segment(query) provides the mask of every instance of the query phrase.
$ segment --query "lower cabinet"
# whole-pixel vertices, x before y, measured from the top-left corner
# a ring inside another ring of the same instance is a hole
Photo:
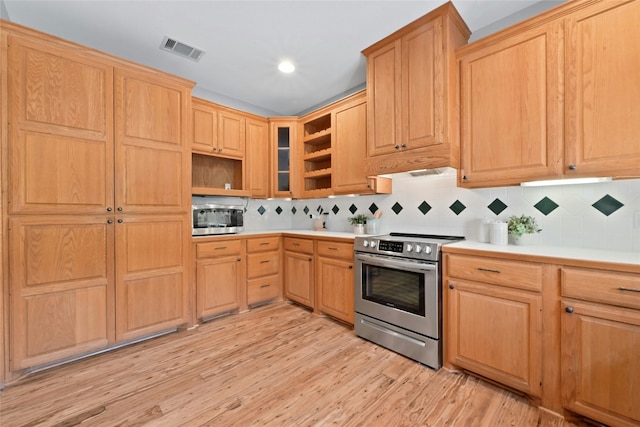
[[[283,268],[284,272],[285,292],[285,297],[291,300],[312,308],[314,307],[315,301],[314,294],[315,290],[314,277],[314,245],[313,240],[288,237],[284,237],[284,263]]]
[[[281,265],[280,236],[272,237],[253,238],[246,241],[247,251],[247,304],[251,306],[263,303],[272,300],[281,299]]]
[[[447,261],[448,282],[447,297],[448,305],[447,332],[445,336],[447,340],[449,362],[485,377],[534,396],[540,396],[542,373],[542,317],[541,313],[542,299],[540,293],[528,288],[541,288],[541,267],[535,264],[506,261],[488,258],[449,255]],[[526,284],[525,290],[520,288]]]
[[[354,261],[353,244],[322,241],[316,241],[316,264],[317,310],[350,324],[354,324],[354,274],[353,265]]]
[[[638,398],[640,381],[640,276],[581,269],[562,268],[562,286],[561,342],[562,354],[562,399],[565,408],[611,426],[636,426],[640,424],[640,407]]]
[[[241,304],[241,293],[242,285],[245,279],[243,255],[244,255],[243,241],[239,239],[197,243],[195,243],[196,271],[196,310],[198,318],[204,319],[240,309]]]

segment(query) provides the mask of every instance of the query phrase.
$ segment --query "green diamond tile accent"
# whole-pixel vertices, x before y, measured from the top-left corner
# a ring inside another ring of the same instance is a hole
[[[303,210],[303,211],[306,215],[307,213],[308,215],[309,209],[306,205]]]
[[[507,208],[507,205],[500,200],[501,199],[496,198],[492,203],[487,206],[495,215],[499,215],[502,212]]]
[[[432,209],[432,207],[425,201],[423,201],[418,207],[419,211],[424,215]]]
[[[338,206],[336,205],[334,205],[332,209],[332,212],[335,214],[337,214],[339,211],[340,210]]]
[[[392,209],[396,215],[400,213],[403,209],[403,207],[397,202],[392,206],[391,210]]]
[[[349,211],[353,214],[357,211],[357,207],[353,204],[349,207]]]
[[[608,194],[599,200],[592,205],[596,209],[606,216],[610,215],[625,205]]]
[[[258,209],[258,212],[261,214],[259,215],[263,215],[266,211],[266,209],[262,206],[261,205]]]
[[[370,214],[375,214],[375,212],[379,209],[375,203],[372,203],[369,208],[369,211],[372,213]]]
[[[467,208],[466,207],[466,206],[458,200],[457,200],[448,208],[450,209],[457,215],[458,215]]]
[[[297,211],[296,207],[294,205],[291,210],[291,212],[295,215]]]
[[[276,209],[277,214],[280,215],[283,211],[283,210],[279,205]]]
[[[545,196],[544,198],[534,205],[534,207],[546,216],[560,206],[552,200]]]

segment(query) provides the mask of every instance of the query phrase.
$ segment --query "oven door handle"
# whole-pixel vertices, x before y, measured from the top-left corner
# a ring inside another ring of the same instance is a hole
[[[355,260],[364,263],[372,265],[394,269],[404,268],[408,270],[419,271],[435,271],[437,268],[436,264],[417,261],[410,261],[395,259],[391,261],[389,257],[382,257],[374,255],[362,254],[355,254]]]

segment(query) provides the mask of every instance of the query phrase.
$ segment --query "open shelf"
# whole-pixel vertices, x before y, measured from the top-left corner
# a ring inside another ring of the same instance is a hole
[[[243,189],[243,167],[242,160],[217,157],[203,154],[192,153],[192,194],[207,195],[249,196],[250,191]],[[225,189],[225,184],[230,184],[231,189]]]
[[[304,159],[306,161],[319,161],[331,159],[332,153],[332,149],[330,148],[325,148],[327,149],[320,150],[305,154]]]

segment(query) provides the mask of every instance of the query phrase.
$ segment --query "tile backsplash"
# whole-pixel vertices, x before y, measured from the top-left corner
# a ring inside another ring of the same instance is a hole
[[[538,242],[546,245],[640,252],[640,179],[615,181],[603,183],[541,187],[506,187],[479,189],[457,188],[455,170],[449,169],[440,175],[414,176],[407,174],[393,175],[393,194],[297,200],[271,200],[224,198],[213,198],[219,202],[230,204],[242,204],[246,206],[245,229],[250,231],[276,229],[313,229],[311,216],[325,211],[327,228],[331,231],[352,231],[346,218],[361,213],[371,217],[377,209],[383,212],[380,224],[381,234],[393,231],[436,234],[462,235],[471,240],[476,240],[478,219],[484,219],[507,221],[510,216],[524,214],[534,216],[542,229]]]

